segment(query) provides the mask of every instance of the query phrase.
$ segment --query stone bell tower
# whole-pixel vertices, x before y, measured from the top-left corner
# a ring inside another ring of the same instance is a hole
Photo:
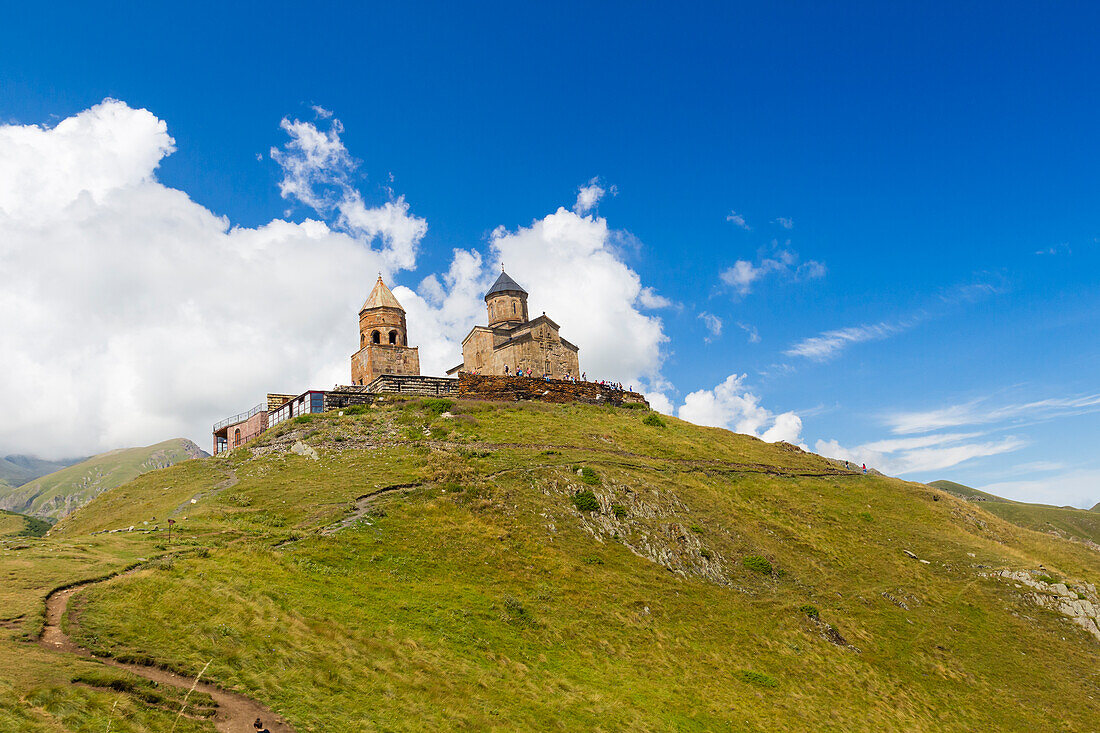
[[[351,357],[351,371],[352,383],[356,385],[366,385],[383,374],[409,375],[420,375],[418,348],[408,346],[407,337],[406,313],[380,276],[359,313],[360,350]]]
[[[500,275],[484,296],[488,312],[488,328],[513,328],[528,321],[528,293],[505,272],[502,267]]]

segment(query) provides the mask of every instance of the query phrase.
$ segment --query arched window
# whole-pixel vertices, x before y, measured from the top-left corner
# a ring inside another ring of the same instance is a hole
[[[239,428],[234,429],[234,441],[233,443],[234,447],[239,446],[241,442],[241,432]]]
[[[366,342],[366,337],[365,333],[361,333],[361,347],[365,346]]]
[[[381,343],[380,339],[381,335],[379,331],[372,331],[372,343],[377,344]]]
[[[515,315],[517,311],[516,308],[516,303],[513,302],[512,305],[512,309],[513,315]]]
[[[389,340],[389,344],[393,345],[397,345],[398,341],[396,340],[398,335],[396,330],[391,330],[388,336]]]

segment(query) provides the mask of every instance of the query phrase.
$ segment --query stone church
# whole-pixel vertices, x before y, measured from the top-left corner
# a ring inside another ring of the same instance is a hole
[[[461,371],[500,375],[530,369],[535,376],[549,375],[552,379],[579,375],[578,347],[559,336],[559,325],[544,314],[530,321],[528,311],[528,293],[503,271],[484,297],[488,312],[488,326],[474,326],[462,343],[463,363],[449,370],[448,376]],[[360,350],[351,357],[351,377],[353,385],[366,386],[382,375],[420,375],[418,348],[408,346],[405,311],[380,276],[359,313]]]
[[[447,371],[449,375],[462,371],[498,375],[531,369],[536,376],[549,375],[552,379],[579,375],[578,347],[559,336],[559,326],[544,313],[533,320],[529,319],[527,298],[529,294],[502,269],[501,274],[484,296],[488,312],[488,326],[474,326],[462,343],[463,363]]]
[[[380,276],[359,313],[360,350],[351,357],[351,376],[353,385],[367,385],[381,375],[420,375],[418,348],[408,346],[405,311]]]

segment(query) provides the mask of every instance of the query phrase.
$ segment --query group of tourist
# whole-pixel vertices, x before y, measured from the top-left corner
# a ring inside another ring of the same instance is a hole
[[[591,383],[618,391],[633,391],[633,386],[627,387],[621,383],[607,380],[588,381],[586,372],[583,373],[578,377],[567,372],[562,380],[573,383]],[[541,378],[548,382],[554,378],[548,373],[536,374],[535,370],[531,368],[522,369],[518,368],[513,370],[506,364],[503,372],[504,376],[513,376],[531,378]],[[482,376],[482,371],[476,368],[467,373]]]

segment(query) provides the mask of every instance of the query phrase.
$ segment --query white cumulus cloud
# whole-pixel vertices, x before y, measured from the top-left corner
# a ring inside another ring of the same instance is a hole
[[[723,382],[711,389],[698,390],[687,395],[677,414],[681,419],[701,425],[727,428],[739,433],[749,434],[770,442],[784,441],[796,444],[801,440],[802,420],[795,412],[787,412],[776,415],[760,404],[760,399],[745,386],[746,375],[731,374]]]
[[[598,177],[593,177],[587,184],[579,187],[577,197],[573,209],[574,212],[580,215],[584,215],[589,213],[594,210],[604,195],[609,193],[613,196],[617,194],[616,186],[611,186],[608,190],[600,185]]]
[[[59,456],[148,443],[183,434],[206,444],[211,421],[260,401],[264,392],[327,386],[346,377],[348,355],[355,344],[355,313],[376,273],[402,260],[400,234],[381,236],[381,246],[309,218],[299,223],[277,220],[255,228],[236,227],[155,178],[155,168],[175,147],[164,123],[149,112],[109,99],[52,127],[6,125],[0,128],[0,269],[5,285],[0,297],[0,384],[7,393],[35,396],[14,401],[0,425],[0,446],[4,451]],[[330,137],[318,154],[341,157]]]
[[[394,292],[408,310],[411,343],[422,343],[422,370],[439,373],[461,362],[460,342],[474,324],[485,324],[487,316],[482,296],[498,273],[495,263],[504,262],[508,273],[529,292],[529,308],[532,318],[544,312],[561,326],[561,336],[580,347],[580,366],[590,379],[609,379],[650,392],[667,388],[660,373],[666,336],[661,318],[641,312],[652,305],[639,276],[619,258],[607,221],[602,217],[583,216],[563,207],[526,227],[494,229],[489,240],[490,257],[471,251],[456,251],[454,263],[442,282],[430,276],[415,293],[408,289]]]
[[[668,340],[660,317],[644,312],[672,305],[646,285],[624,260],[621,232],[588,211],[602,195],[590,190],[583,214],[562,207],[525,226],[497,227],[486,244],[454,250],[448,270],[402,283],[402,274],[413,268],[428,225],[402,197],[384,189],[382,203],[369,204],[354,183],[357,164],[342,142],[340,121],[318,109],[323,124],[284,119],[285,143],[270,150],[282,173],[279,190],[290,203],[311,209],[301,222],[276,219],[257,227],[238,227],[157,180],[156,166],[176,148],[163,119],[119,101],[107,100],[53,126],[0,125],[0,383],[6,394],[34,396],[11,401],[0,424],[0,453],[30,453],[48,457],[94,452],[184,436],[207,446],[212,422],[258,403],[267,391],[290,392],[348,382],[350,355],[358,345],[357,311],[381,271],[408,312],[410,344],[419,346],[423,373],[438,374],[461,361],[460,341],[473,325],[487,321],[482,297],[503,259],[510,274],[529,290],[532,315],[545,312],[562,326],[562,336],[580,346],[581,365],[591,378],[614,380],[647,392],[657,408],[671,413],[670,386],[660,373]]]
[[[388,265],[387,270],[410,269],[414,267],[419,243],[428,230],[426,220],[410,214],[410,207],[403,197],[397,197],[379,206],[368,206],[357,188],[353,185],[351,177],[357,165],[339,137],[344,128],[338,119],[334,119],[326,132],[311,123],[284,119],[280,126],[291,138],[284,148],[271,148],[271,157],[282,167],[284,175],[279,185],[284,198],[295,199],[324,216],[336,215],[337,226],[358,238],[369,242],[380,238],[383,245],[380,250]]]

